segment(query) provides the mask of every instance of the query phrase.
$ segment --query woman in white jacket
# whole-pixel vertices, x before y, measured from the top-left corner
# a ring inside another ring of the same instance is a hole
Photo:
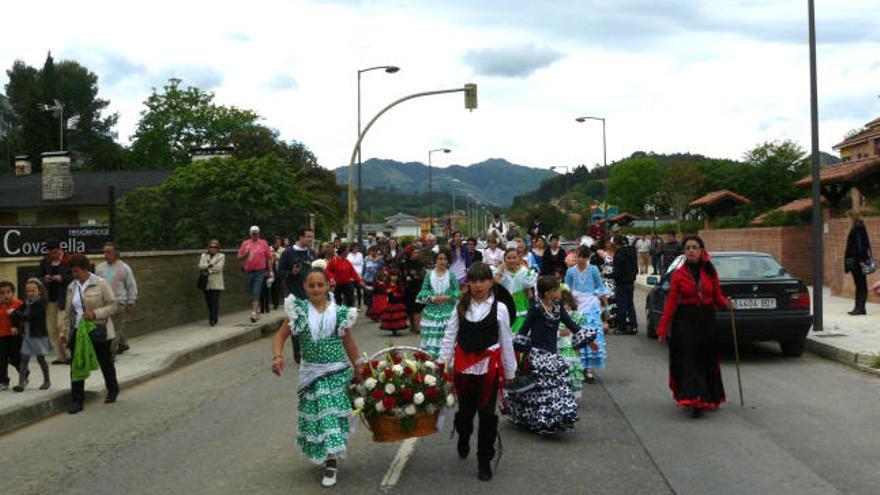
[[[221,292],[225,289],[223,273],[225,262],[225,254],[220,252],[220,244],[218,240],[211,240],[208,245],[207,251],[201,254],[198,266],[201,272],[207,274],[207,284],[204,291],[205,298],[208,310],[210,326],[214,326],[218,323],[219,309],[219,304]]]

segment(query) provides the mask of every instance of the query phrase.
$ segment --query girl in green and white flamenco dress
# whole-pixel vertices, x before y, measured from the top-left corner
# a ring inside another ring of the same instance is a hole
[[[431,355],[433,359],[437,359],[448,322],[451,318],[457,302],[461,294],[457,278],[448,268],[451,257],[451,252],[448,247],[442,245],[435,257],[435,268],[425,277],[420,291],[417,296],[417,302],[425,305],[421,325],[421,340],[420,347]]]
[[[516,309],[516,319],[511,325],[511,331],[516,335],[522,326],[528,313],[529,303],[534,296],[534,290],[539,273],[525,265],[516,248],[508,248],[504,255],[504,262],[498,269],[495,275],[495,282],[503,286],[512,295]]]
[[[297,299],[292,294],[283,302],[287,318],[275,335],[273,345],[273,372],[280,376],[284,368],[283,347],[291,335],[300,337],[302,356],[299,373],[298,394],[299,394],[297,443],[303,453],[311,462],[323,466],[322,486],[336,485],[337,460],[345,457],[352,412],[352,406],[348,393],[349,384],[354,376],[352,365],[358,366],[358,350],[351,331],[357,316],[355,308],[336,305],[328,300],[329,278],[321,269],[314,269],[308,273],[304,283],[308,299]]]

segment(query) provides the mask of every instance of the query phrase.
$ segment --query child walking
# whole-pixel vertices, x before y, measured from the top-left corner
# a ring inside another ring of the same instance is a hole
[[[568,383],[576,399],[582,398],[583,382],[585,377],[579,353],[572,345],[572,333],[578,329],[572,329],[563,324],[560,328],[558,336],[557,343],[559,353],[565,360],[569,368]],[[577,304],[572,294],[567,286],[561,288],[561,299],[563,307],[572,319],[579,327],[584,328],[586,320],[583,315],[577,312]]]
[[[565,358],[558,353],[557,341],[560,322],[577,334],[581,329],[561,305],[559,282],[555,275],[541,276],[537,284],[538,296],[531,304],[520,334],[515,337],[516,348],[526,354],[530,367],[530,373],[534,386],[524,391],[510,394],[511,415],[510,422],[515,426],[541,434],[549,434],[572,429],[578,420],[576,399],[568,385],[569,369]]]
[[[381,318],[380,329],[391,331],[393,335],[397,335],[399,331],[408,329],[408,318],[405,301],[405,290],[403,286],[399,281],[400,275],[398,270],[394,267],[389,274],[389,281],[385,291],[387,297],[387,301]]]
[[[512,296],[515,304],[516,318],[511,327],[512,333],[519,333],[528,312],[529,302],[534,296],[534,289],[537,279],[537,272],[525,266],[517,248],[510,248],[505,251],[504,262],[495,275],[494,281],[505,287]]]
[[[435,267],[425,278],[417,298],[417,302],[425,305],[421,326],[421,348],[431,355],[433,360],[438,357],[442,341],[448,322],[451,318],[460,295],[459,283],[456,277],[448,268],[451,253],[447,246],[442,246],[434,257]]]
[[[604,368],[606,355],[606,342],[604,336],[604,325],[602,321],[602,309],[600,305],[600,296],[607,307],[607,291],[598,268],[589,262],[592,253],[588,247],[580,246],[577,252],[577,264],[567,270],[565,277],[565,284],[569,287],[576,302],[579,314],[583,315],[585,321],[584,326],[590,330],[598,330],[596,333],[595,348],[586,347],[581,350],[581,358],[586,382],[592,384],[595,380],[595,370]]]
[[[10,380],[7,368],[12,367],[18,371],[20,360],[20,352],[22,341],[20,330],[13,325],[12,314],[24,304],[21,300],[15,298],[15,285],[3,279],[0,283],[0,391],[8,391]]]
[[[31,356],[35,356],[42,371],[43,383],[39,390],[47,390],[51,387],[48,365],[45,356],[53,350],[49,337],[46,316],[45,291],[42,283],[37,278],[30,278],[26,283],[25,287],[27,300],[23,306],[13,312],[12,316],[17,327],[22,329],[21,359],[19,369],[19,384],[12,389],[17,392],[24,391],[29,381],[29,362]]]
[[[308,299],[304,300],[291,295],[284,301],[285,321],[276,333],[273,342],[273,372],[280,377],[284,369],[283,346],[291,335],[300,336],[302,349],[302,361],[300,365],[298,389],[299,393],[297,443],[304,455],[313,463],[322,466],[323,472],[322,486],[329,487],[336,484],[337,460],[345,457],[352,409],[348,391],[349,382],[354,378],[352,367],[358,361],[358,351],[351,329],[357,317],[356,309],[329,301],[330,281],[324,270],[312,269],[308,274],[304,283]]]
[[[497,396],[503,394],[504,382],[514,379],[517,365],[513,349],[510,322],[513,313],[505,302],[501,301],[502,290],[493,290],[493,276],[489,266],[481,262],[474,262],[467,273],[468,289],[460,299],[450,319],[444,336],[440,353],[440,361],[447,362],[453,358],[454,385],[458,400],[458,411],[455,416],[454,426],[459,435],[457,447],[459,456],[464,460],[470,452],[470,437],[474,430],[474,416],[479,415],[479,425],[477,451],[478,467],[478,479],[485,481],[492,479],[491,461],[495,455],[495,440],[497,435],[498,417],[495,412]]]

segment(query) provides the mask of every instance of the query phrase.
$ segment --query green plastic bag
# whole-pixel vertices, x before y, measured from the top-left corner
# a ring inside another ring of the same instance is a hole
[[[94,322],[81,318],[80,322],[77,327],[76,336],[75,349],[71,365],[71,381],[77,381],[84,380],[89,377],[91,371],[100,369],[100,366],[89,334],[97,327]]]

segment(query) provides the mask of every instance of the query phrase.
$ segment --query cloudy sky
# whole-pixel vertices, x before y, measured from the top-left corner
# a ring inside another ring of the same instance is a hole
[[[120,116],[119,137],[127,143],[148,93],[172,76],[216,93],[219,103],[254,109],[285,138],[303,141],[316,153],[324,166],[332,168],[348,162],[356,136],[356,69],[392,63],[402,68],[396,75],[375,71],[362,76],[364,122],[395,98],[419,91],[460,87],[469,81],[479,85],[479,110],[466,112],[461,93],[409,101],[382,117],[364,141],[364,156],[426,161],[427,149],[445,145],[454,151],[437,159],[437,165],[467,164],[498,156],[529,166],[594,164],[602,160],[601,123],[575,123],[577,115],[606,116],[609,162],[637,151],[700,153],[715,157],[740,158],[746,149],[764,140],[791,139],[809,146],[809,96],[806,0],[456,0],[432,1],[420,0],[143,2],[17,2],[4,6],[0,66],[8,68],[16,58],[40,67],[49,49],[57,57],[79,60],[100,76],[101,93]],[[876,0],[819,0],[817,8],[819,48],[820,136],[822,149],[828,150],[848,131],[880,115],[880,23]]]

